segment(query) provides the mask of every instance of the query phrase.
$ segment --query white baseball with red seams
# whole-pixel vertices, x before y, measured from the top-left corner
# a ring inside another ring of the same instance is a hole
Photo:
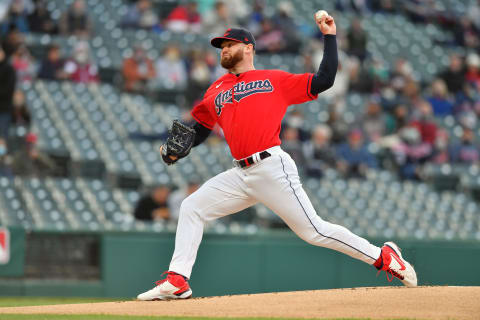
[[[316,21],[320,22],[321,20],[324,16],[327,17],[328,15],[327,11],[323,10],[320,10],[316,12],[315,17]]]

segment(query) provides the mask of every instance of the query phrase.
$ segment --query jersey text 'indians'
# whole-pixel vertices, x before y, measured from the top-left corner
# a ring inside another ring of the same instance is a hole
[[[246,83],[242,81],[236,84],[230,89],[225,91],[221,91],[215,98],[216,112],[218,116],[221,114],[224,103],[232,103],[232,92],[234,92],[233,99],[237,102],[246,97],[250,95],[259,93],[272,92],[274,89],[269,79],[263,80],[257,80]]]

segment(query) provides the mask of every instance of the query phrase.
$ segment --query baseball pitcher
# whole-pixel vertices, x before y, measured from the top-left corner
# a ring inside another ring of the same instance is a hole
[[[202,101],[192,109],[192,114],[197,123],[192,128],[186,127],[178,122],[174,123],[167,142],[161,147],[162,158],[168,164],[173,164],[181,158],[187,156],[191,148],[203,142],[217,122],[223,130],[234,160],[234,167],[210,179],[182,202],[176,235],[175,248],[165,279],[157,281],[154,288],[137,296],[139,300],[185,299],[191,297],[192,291],[188,283],[202,237],[204,224],[209,221],[238,212],[259,202],[263,203],[280,217],[302,239],[311,244],[336,250],[374,266],[378,270],[385,270],[390,281],[395,277],[408,286],[417,286],[417,278],[414,269],[402,256],[399,248],[392,242],[387,242],[381,248],[354,234],[345,228],[322,220],[317,214],[301,184],[296,165],[290,156],[280,148],[281,142],[279,138],[281,123],[288,106],[316,99],[318,94],[333,86],[338,63],[335,20],[329,15],[324,15],[315,21],[324,36],[324,55],[317,74],[293,74],[278,70],[256,70],[254,66],[255,40],[249,30],[230,28],[224,34],[211,40],[212,46],[221,49],[221,66],[229,71],[213,83],[206,92]]]

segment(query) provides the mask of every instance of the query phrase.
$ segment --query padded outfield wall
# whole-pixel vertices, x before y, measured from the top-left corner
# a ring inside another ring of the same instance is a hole
[[[174,247],[174,233],[131,233],[127,232],[85,233],[26,232],[20,229],[10,229],[11,239],[11,258],[9,264],[0,266],[0,296],[71,296],[132,297],[152,287],[154,280],[158,280],[161,273],[166,270]],[[195,296],[205,296],[233,294],[389,285],[384,273],[378,276],[374,268],[342,254],[323,248],[315,247],[303,242],[290,231],[247,236],[243,235],[216,235],[206,234],[200,248],[190,283]],[[480,285],[480,274],[477,269],[480,264],[480,242],[452,241],[429,241],[397,240],[404,254],[417,270],[420,285]],[[76,275],[56,273],[58,261],[68,264],[72,262],[55,259],[65,255],[83,259],[81,253],[75,254],[76,248],[84,242],[88,242],[88,263],[74,261],[71,270],[85,275],[85,279],[75,279]],[[78,237],[63,253],[54,245],[69,243],[69,237]],[[47,251],[35,245],[30,246],[29,241],[39,244],[47,238]],[[385,239],[369,239],[376,244],[382,244]],[[41,256],[34,259],[28,256],[36,254]],[[401,285],[395,279],[393,285]],[[51,260],[44,256],[52,254]]]

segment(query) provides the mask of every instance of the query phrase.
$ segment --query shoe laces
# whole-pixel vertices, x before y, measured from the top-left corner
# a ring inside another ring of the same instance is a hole
[[[377,275],[383,271],[385,271],[388,282],[392,282],[394,278],[395,277],[396,277],[402,280],[405,278],[400,274],[394,270],[390,268],[389,268],[385,270],[382,269],[378,270]],[[392,276],[390,277],[389,278],[389,273]]]
[[[168,280],[168,276],[171,275],[177,275],[177,273],[170,271],[166,271],[162,273],[161,276],[167,275],[166,278],[161,280],[155,281],[155,285],[158,286],[162,284],[163,283]]]

